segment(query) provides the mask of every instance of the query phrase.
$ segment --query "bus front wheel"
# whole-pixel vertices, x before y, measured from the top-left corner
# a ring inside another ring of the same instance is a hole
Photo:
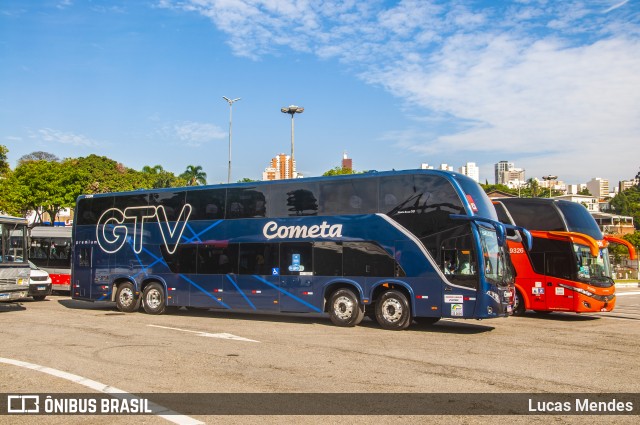
[[[389,290],[380,295],[376,303],[376,319],[383,329],[396,330],[406,329],[411,323],[411,315],[409,303],[407,298],[402,292],[395,290]]]
[[[126,313],[130,313],[136,311],[139,307],[139,300],[134,287],[132,283],[128,282],[124,282],[118,286],[116,294],[116,305],[119,310]]]
[[[146,313],[156,315],[164,313],[166,309],[165,297],[164,296],[164,291],[161,285],[157,283],[152,283],[145,287],[143,294],[143,307]]]
[[[347,327],[352,327],[357,325],[364,319],[364,309],[359,305],[358,298],[352,290],[344,288],[336,291],[331,295],[329,306],[329,313],[332,323],[338,326]]]
[[[516,289],[516,294],[514,302],[513,310],[513,314],[517,316],[521,316],[525,314],[526,309],[523,297],[520,291]]]

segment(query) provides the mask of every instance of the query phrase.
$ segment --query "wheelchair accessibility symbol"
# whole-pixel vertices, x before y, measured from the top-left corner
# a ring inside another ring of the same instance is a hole
[[[272,268],[272,275],[274,276],[278,276],[279,274],[279,268]]]

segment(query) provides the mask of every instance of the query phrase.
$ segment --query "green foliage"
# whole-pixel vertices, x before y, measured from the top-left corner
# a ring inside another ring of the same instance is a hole
[[[640,231],[635,231],[634,233],[628,234],[623,236],[623,239],[627,240],[629,242],[635,247],[640,247]]]
[[[499,191],[515,195],[517,196],[518,194],[518,190],[516,189],[511,189],[507,186],[502,184],[489,184],[485,183],[485,185],[481,184],[481,186],[485,192],[485,193],[489,193],[493,191]]]
[[[46,152],[40,151],[36,151],[29,154],[22,156],[18,161],[18,165],[24,162],[33,161],[37,161],[41,160],[55,162],[59,162],[60,160],[56,155]]]
[[[244,177],[246,178],[243,178],[239,180],[238,179],[238,183],[246,183],[255,182],[259,180],[255,180],[248,178]]]
[[[146,188],[160,188],[177,187],[186,186],[187,182],[184,178],[178,177],[172,173],[163,169],[162,165],[156,165],[152,167],[148,166],[144,166],[141,172],[147,180]]]
[[[611,199],[610,204],[615,214],[633,217],[636,229],[640,229],[640,189],[638,186],[634,186],[624,191],[619,193],[615,197]]]
[[[323,176],[332,176],[343,175],[358,174],[353,169],[339,166],[334,167],[334,168],[323,173]]]
[[[588,188],[585,187],[576,194],[580,195],[589,196],[593,196],[588,189]]]
[[[201,166],[188,165],[184,173],[179,176],[186,181],[187,186],[195,186],[201,184],[206,186],[206,179],[207,175],[203,170]]]
[[[11,170],[10,171],[10,166],[8,160],[7,153],[8,155],[8,149],[5,145],[0,145],[0,177],[6,176]]]

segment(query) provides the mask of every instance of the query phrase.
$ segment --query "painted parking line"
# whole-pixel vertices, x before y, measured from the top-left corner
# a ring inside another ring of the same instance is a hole
[[[639,295],[640,293],[640,291],[631,291],[629,292],[616,292],[616,296],[619,297],[619,296],[634,295]]]
[[[200,331],[196,331],[171,327],[149,324],[148,326],[157,328],[173,330],[183,332],[189,333],[193,333],[199,336],[224,339],[240,341],[248,342],[252,342],[259,343],[259,341],[237,336],[232,334],[226,333],[209,333]]]
[[[131,400],[139,398],[137,396],[120,389],[74,374],[40,365],[17,360],[0,357],[0,363],[3,363],[33,370],[44,373],[73,382],[102,393],[107,394],[115,398]],[[162,412],[154,415],[179,425],[199,425],[204,423],[193,418],[186,416],[154,403],[148,402],[153,411]]]

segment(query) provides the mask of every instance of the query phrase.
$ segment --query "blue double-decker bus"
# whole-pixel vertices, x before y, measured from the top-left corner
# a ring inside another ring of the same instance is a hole
[[[356,326],[368,315],[386,329],[404,329],[414,321],[432,323],[442,318],[492,318],[508,315],[513,278],[512,269],[505,243],[505,227],[497,219],[493,205],[477,183],[461,174],[431,170],[407,170],[342,176],[137,191],[79,196],[73,227],[72,298],[81,300],[114,301],[120,311],[133,312],[141,306],[149,314],[159,314],[180,306],[248,312],[327,313],[335,325]]]

